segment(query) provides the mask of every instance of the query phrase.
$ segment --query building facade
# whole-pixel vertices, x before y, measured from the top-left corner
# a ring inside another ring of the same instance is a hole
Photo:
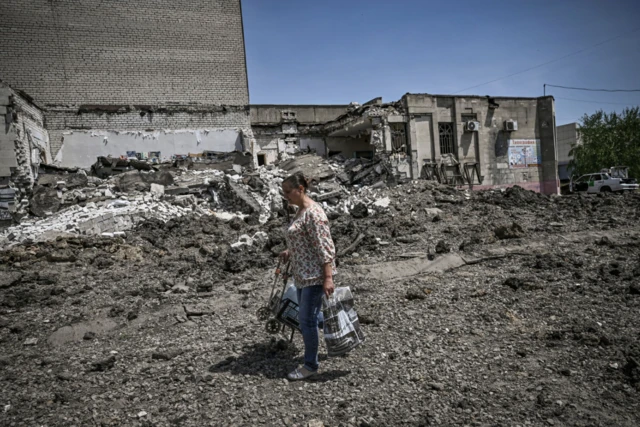
[[[406,94],[398,101],[385,104],[379,97],[362,105],[326,106],[269,106],[259,105],[251,106],[252,127],[257,143],[255,154],[259,163],[270,163],[281,152],[312,149],[323,155],[342,153],[345,157],[370,156],[375,152],[386,157],[399,178],[412,179],[424,178],[437,180],[450,184],[481,189],[506,187],[514,185],[547,194],[557,193],[559,186],[555,125],[554,101],[552,97],[518,98],[413,94]]]

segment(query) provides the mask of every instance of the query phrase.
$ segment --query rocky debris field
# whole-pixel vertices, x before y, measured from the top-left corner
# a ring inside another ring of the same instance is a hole
[[[331,228],[339,255],[338,285],[352,288],[367,342],[343,358],[328,358],[321,346],[321,372],[313,381],[290,383],[283,377],[302,360],[302,340],[298,333],[290,345],[285,335],[269,335],[254,313],[267,302],[278,252],[283,249],[283,216],[271,215],[263,223],[254,215],[228,219],[190,213],[166,221],[153,217],[119,236],[67,235],[46,241],[16,243],[0,253],[0,375],[2,386],[2,425],[197,426],[389,426],[394,425],[529,426],[640,426],[640,325],[640,194],[608,194],[548,197],[516,187],[502,191],[469,192],[420,181],[395,186],[351,190],[330,207]]]
[[[251,217],[250,222],[263,224],[271,220],[285,215],[281,192],[281,183],[286,176],[302,170],[313,183],[310,196],[322,204],[327,212],[335,217],[350,212],[358,205],[360,210],[366,206],[369,211],[384,210],[388,205],[389,199],[378,199],[378,193],[389,184],[395,184],[395,178],[387,172],[386,162],[379,159],[344,159],[339,154],[328,161],[314,154],[293,156],[274,165],[255,168],[234,163],[224,155],[222,161],[195,161],[191,159],[178,160],[172,163],[154,164],[142,161],[114,159],[101,157],[90,171],[75,169],[71,170],[49,167],[41,171],[29,200],[29,215],[17,215],[10,227],[0,227],[0,250],[17,245],[48,241],[63,237],[102,235],[108,237],[119,235],[150,219],[156,219],[164,222],[187,215],[212,215],[223,219]]]

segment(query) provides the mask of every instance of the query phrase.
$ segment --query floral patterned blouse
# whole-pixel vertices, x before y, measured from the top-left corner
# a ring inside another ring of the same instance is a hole
[[[333,274],[336,274],[335,259],[335,247],[331,237],[328,219],[320,204],[314,203],[298,214],[288,225],[285,233],[287,245],[290,253],[291,264],[294,281],[297,288],[301,288],[323,284],[324,274],[324,264],[331,263]]]

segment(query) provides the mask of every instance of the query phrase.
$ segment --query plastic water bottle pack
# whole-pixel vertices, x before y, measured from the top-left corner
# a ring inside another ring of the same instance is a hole
[[[327,349],[328,356],[333,357],[342,355],[350,351],[366,340],[360,326],[357,314],[354,308],[354,299],[349,287],[341,287],[336,288],[332,296],[328,298],[323,295],[323,305],[322,309],[324,317],[324,337]]]

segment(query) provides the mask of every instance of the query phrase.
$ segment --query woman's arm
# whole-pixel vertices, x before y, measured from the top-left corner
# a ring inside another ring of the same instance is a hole
[[[332,276],[332,261],[323,265],[323,289],[327,297],[331,296],[335,289],[335,287]]]
[[[314,248],[309,248],[316,250],[320,263],[323,269],[323,285],[326,296],[330,296],[334,290],[334,285],[332,275],[333,271],[332,268],[335,255],[335,247],[330,232],[328,218],[320,213],[311,211],[308,222],[310,235]]]

